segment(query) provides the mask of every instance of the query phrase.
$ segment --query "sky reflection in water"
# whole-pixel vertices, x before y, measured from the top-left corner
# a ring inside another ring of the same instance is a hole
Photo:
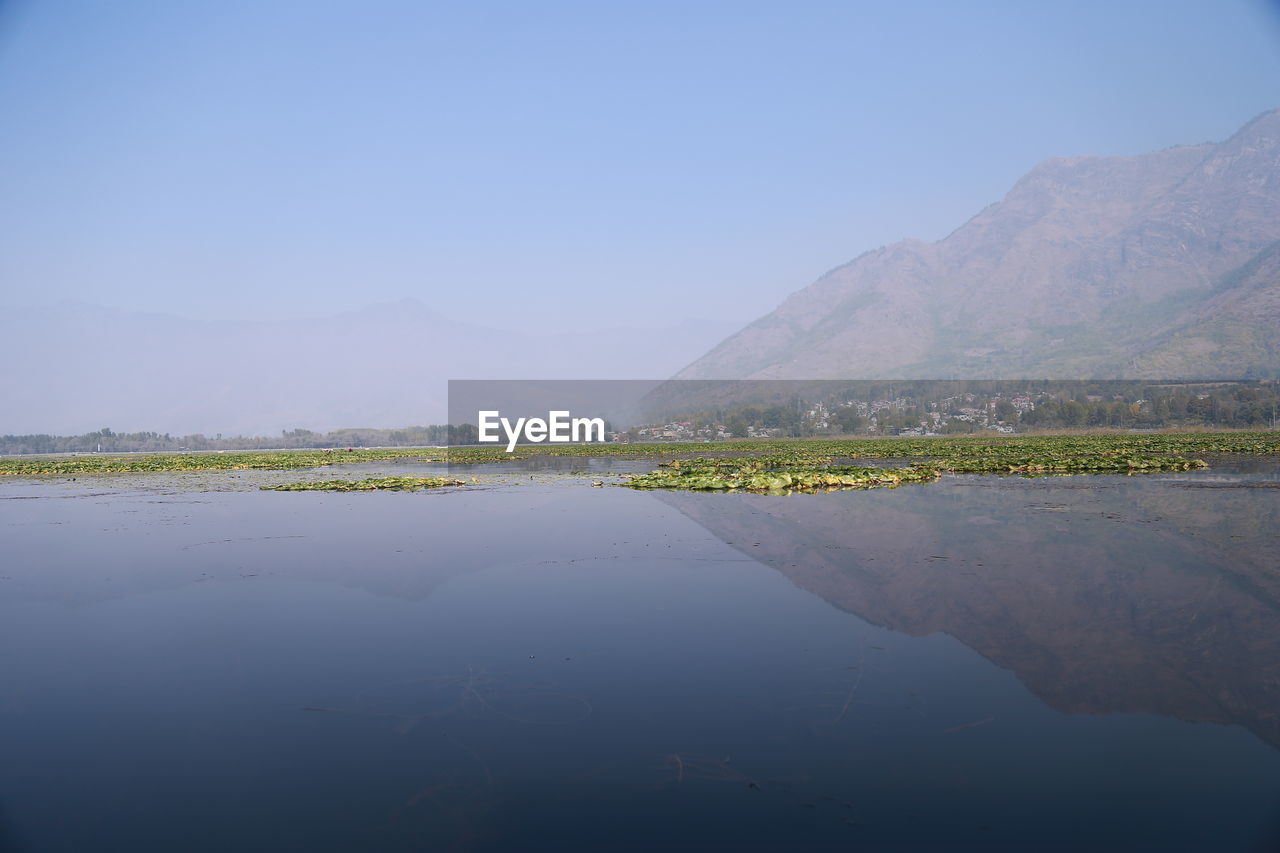
[[[929,486],[796,497],[644,493],[543,483],[428,494],[303,494],[196,492],[64,482],[0,484],[0,640],[7,651],[0,696],[6,757],[0,767],[0,849],[698,849],[995,848],[1256,849],[1280,838],[1280,583],[1276,489],[1237,486],[1278,483],[1274,461],[1222,463],[1206,474],[1032,480],[956,477]]]

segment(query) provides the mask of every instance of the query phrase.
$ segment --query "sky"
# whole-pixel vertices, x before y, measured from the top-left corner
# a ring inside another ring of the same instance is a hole
[[[5,305],[38,306],[68,300],[205,318],[315,316],[412,296],[451,318],[493,326],[554,332],[624,323],[658,328],[693,316],[749,322],[833,266],[900,238],[942,239],[1044,158],[1080,154],[1125,155],[1225,138],[1260,111],[1280,106],[1280,11],[1260,0],[1205,2],[582,3],[274,2],[0,2],[0,295]]]

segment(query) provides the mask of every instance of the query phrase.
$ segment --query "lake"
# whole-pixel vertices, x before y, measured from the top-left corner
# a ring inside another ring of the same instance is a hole
[[[1212,458],[1209,472],[1030,479],[964,475],[895,489],[794,496],[645,492],[589,485],[608,472],[651,468],[643,461],[546,459],[466,470],[480,482],[458,490],[409,493],[261,493],[256,485],[298,479],[298,472],[60,478],[0,482],[0,724],[0,851],[162,850],[1280,850],[1280,467],[1273,458]],[[357,465],[359,475],[440,473],[439,465]]]

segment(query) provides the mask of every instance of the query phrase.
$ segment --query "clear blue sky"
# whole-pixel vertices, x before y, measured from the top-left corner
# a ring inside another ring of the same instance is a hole
[[[413,295],[450,315],[507,327],[671,322],[690,315],[750,320],[837,263],[904,236],[938,239],[1002,193],[1038,160],[1062,154],[1128,154],[1225,137],[1258,112],[1280,105],[1280,12],[1260,0],[1204,2],[646,3],[7,2],[0,0],[0,280],[5,304],[43,304],[69,299],[201,316],[318,314]]]

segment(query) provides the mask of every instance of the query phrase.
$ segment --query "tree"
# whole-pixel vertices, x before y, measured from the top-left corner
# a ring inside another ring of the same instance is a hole
[[[847,433],[851,434],[856,432],[865,424],[865,419],[858,413],[856,409],[850,407],[839,410],[834,417],[834,422],[841,433]]]

